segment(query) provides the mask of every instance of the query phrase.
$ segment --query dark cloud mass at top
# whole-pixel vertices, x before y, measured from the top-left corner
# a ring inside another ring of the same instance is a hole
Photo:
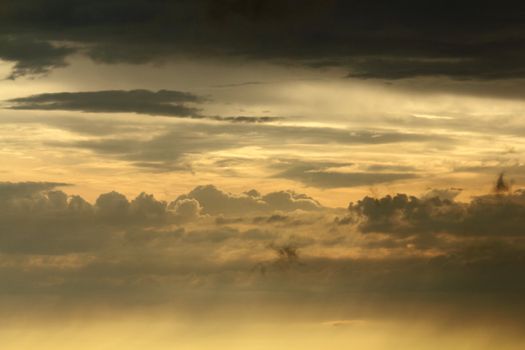
[[[271,59],[316,67],[329,66],[346,67],[351,77],[393,79],[427,76],[445,76],[457,79],[473,79],[484,80],[521,78],[525,76],[524,57],[525,7],[522,2],[501,3],[465,1],[460,2],[440,1],[423,2],[412,0],[403,1],[283,0],[191,0],[171,1],[119,0],[67,1],[5,0],[0,5],[0,58],[16,63],[10,78],[26,74],[44,73],[56,67],[63,66],[72,52],[84,53],[96,61],[111,63],[136,63],[159,62],[175,55],[226,57],[240,57],[248,59]]]
[[[48,73],[52,69],[67,66],[66,57],[74,52],[74,49],[64,46],[54,45],[48,41],[35,39],[30,35],[12,36],[4,36],[0,35],[0,59],[7,61],[15,62],[12,72],[8,75],[7,79],[13,79],[25,75],[31,75]]]

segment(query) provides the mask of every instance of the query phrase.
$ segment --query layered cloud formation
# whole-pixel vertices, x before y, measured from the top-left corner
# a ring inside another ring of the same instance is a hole
[[[0,346],[1,350],[101,349],[331,349],[520,350],[524,347],[525,189],[525,128],[523,124],[525,82],[525,8],[522,3],[320,0],[0,0]]]
[[[168,203],[143,193],[131,201],[117,192],[102,193],[93,204],[55,188],[66,184],[52,183],[1,183],[0,261],[3,284],[0,297],[3,304],[15,300],[17,295],[43,304],[49,295],[66,305],[71,300],[93,303],[112,301],[115,306],[132,302],[136,305],[165,304],[184,310],[183,303],[210,302],[211,295],[220,304],[229,305],[232,298],[241,298],[247,302],[264,299],[268,306],[273,305],[277,296],[316,308],[324,302],[330,308],[340,303],[369,302],[372,294],[377,303],[387,305],[392,298],[406,301],[414,293],[421,302],[432,305],[440,298],[445,298],[448,305],[461,305],[466,290],[469,297],[504,305],[509,298],[515,300],[525,289],[525,282],[520,276],[525,263],[525,239],[522,232],[525,203],[523,191],[482,196],[467,203],[458,202],[445,190],[418,197],[401,194],[379,198],[368,197],[351,204],[348,210],[324,207],[308,196],[288,191],[278,191],[263,195],[254,190],[238,195],[224,192],[211,185],[198,187]]]
[[[261,117],[235,116],[206,116],[201,114],[199,106],[206,102],[206,98],[187,92],[168,90],[153,91],[141,89],[142,90],[112,90],[80,92],[47,93],[10,99],[6,101],[8,104],[7,108],[14,110],[38,110],[53,111],[57,110],[86,112],[93,113],[132,113],[145,115],[200,119],[209,119],[230,122],[265,122],[277,120],[280,118],[265,116]]]

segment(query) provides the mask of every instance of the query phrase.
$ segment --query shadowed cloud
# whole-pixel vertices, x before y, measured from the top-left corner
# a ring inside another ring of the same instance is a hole
[[[468,297],[474,296],[499,304],[521,295],[525,287],[521,274],[524,265],[523,214],[525,203],[521,192],[505,196],[487,195],[466,204],[434,197],[426,199],[401,195],[374,200],[365,198],[350,207],[351,212],[366,220],[353,225],[340,226],[333,222],[334,210],[319,205],[312,197],[288,191],[277,191],[263,195],[254,190],[237,195],[222,191],[211,185],[198,187],[169,204],[143,192],[131,201],[116,191],[104,193],[92,204],[79,197],[56,190],[51,182],[37,188],[0,194],[0,275],[4,282],[0,290],[0,304],[14,296],[38,304],[43,296],[53,296],[54,307],[82,300],[92,307],[104,300],[111,301],[112,308],[130,302],[140,305],[173,303],[177,300],[208,304],[223,301],[229,296],[243,295],[245,299],[271,302],[273,296],[313,305],[324,305],[333,297],[335,305],[374,294],[374,301],[388,303],[394,300],[409,300],[414,297],[429,303],[437,300],[450,306],[460,304],[468,290]],[[309,225],[277,225],[271,220],[257,220],[261,213],[279,219],[287,217],[291,220],[311,220]],[[27,183],[1,185],[14,189],[28,187]],[[361,250],[361,255],[348,255],[356,249]],[[240,216],[246,220],[223,220]]]
[[[15,62],[13,69],[7,78],[13,80],[21,76],[28,75],[39,75],[48,73],[53,69],[66,66],[66,57],[77,50],[66,46],[55,45],[47,41],[39,40],[27,35],[18,36],[0,35],[0,60]],[[0,10],[0,18],[2,18]]]
[[[479,80],[525,78],[523,34],[523,4],[514,2],[512,6],[499,6],[491,3],[467,2],[437,2],[423,3],[413,0],[396,3],[384,0],[371,2],[332,0],[286,0],[282,1],[238,0],[187,0],[174,2],[137,0],[131,1],[92,1],[89,6],[80,6],[75,2],[54,0],[43,3],[34,0],[4,1],[0,15],[1,29],[9,38],[0,50],[0,57],[16,63],[12,77],[30,73],[39,73],[63,65],[65,57],[74,51],[59,46],[55,47],[50,42],[70,42],[80,47],[79,51],[99,62],[140,64],[166,61],[178,55],[194,57],[204,54],[219,58],[234,57],[246,60],[273,60],[277,62],[295,63],[312,67],[338,66],[348,69],[350,76],[364,78],[396,79],[426,76],[444,76],[460,80],[470,79]],[[34,58],[30,58],[24,47],[31,35]]]
[[[264,116],[262,117],[252,116],[206,116],[201,114],[199,106],[206,102],[206,98],[187,92],[168,90],[153,91],[141,89],[135,90],[109,90],[82,92],[69,92],[47,93],[15,98],[7,100],[6,108],[14,110],[55,110],[76,111],[94,113],[132,113],[156,116],[203,119],[240,123],[263,123],[283,119],[279,117]]]
[[[276,178],[285,178],[301,182],[309,186],[324,188],[335,188],[365,186],[402,180],[412,179],[420,176],[416,173],[408,172],[377,172],[373,171],[353,172],[349,172],[345,170],[337,171],[338,168],[342,168],[350,164],[325,162],[325,163],[293,161],[279,164],[274,167],[278,168],[285,169],[272,176]],[[401,168],[401,170],[406,170],[406,168]]]
[[[119,90],[105,90],[107,91],[47,93],[12,99],[7,101],[11,105],[7,108],[22,110],[66,110],[99,113],[103,112],[116,113],[132,113],[165,116],[190,117],[199,117],[198,109],[184,105],[186,103],[197,103],[205,101],[201,97],[185,92],[164,90],[160,90],[156,92],[145,90],[131,90],[127,91]]]

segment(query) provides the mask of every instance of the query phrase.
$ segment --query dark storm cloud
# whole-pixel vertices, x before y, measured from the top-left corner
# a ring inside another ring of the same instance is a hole
[[[423,2],[412,0],[397,2],[382,0],[368,2],[336,0],[188,0],[176,1],[114,0],[74,1],[54,0],[43,2],[32,0],[16,1],[2,1],[0,12],[0,29],[19,46],[28,36],[37,42],[47,45],[52,42],[67,42],[82,46],[81,51],[98,61],[109,63],[137,63],[160,62],[176,55],[211,55],[217,57],[233,56],[251,59],[268,59],[282,62],[304,64],[314,67],[331,66],[347,67],[350,77],[396,79],[424,76],[445,76],[457,79],[472,79],[483,80],[525,78],[524,7],[519,1],[507,6],[495,3],[466,1],[460,2]],[[30,62],[27,58],[27,51],[9,49],[2,57],[19,64],[12,76],[28,73],[37,73],[61,65],[68,52],[63,47],[31,50],[39,57]]]
[[[350,164],[323,162],[320,163],[312,162],[291,161],[282,163],[275,166],[277,168],[285,169],[272,176],[278,178],[284,178],[298,181],[310,186],[325,188],[336,188],[364,186],[391,182],[418,177],[418,173],[408,172],[381,172],[369,171],[359,172],[337,171],[337,169]],[[380,166],[377,170],[383,170]],[[401,168],[403,171],[408,169]]]

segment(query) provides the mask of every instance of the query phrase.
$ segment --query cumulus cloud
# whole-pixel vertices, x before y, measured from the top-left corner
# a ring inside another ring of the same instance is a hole
[[[66,186],[70,185],[65,183],[47,182],[20,182],[16,183],[8,182],[0,182],[0,200],[4,201],[11,198],[30,197],[41,192],[53,189],[60,186]]]
[[[203,213],[215,215],[221,214],[234,215],[239,215],[256,212],[266,212],[278,210],[283,211],[306,210],[318,210],[322,207],[318,202],[304,194],[299,194],[292,191],[284,191],[272,192],[265,195],[261,195],[256,191],[252,190],[246,194],[234,195],[224,192],[211,185],[197,187],[187,194],[181,196],[172,204],[177,206],[177,202],[189,199],[196,199],[202,207]]]
[[[176,221],[184,223],[185,222],[198,218],[201,213],[202,209],[200,203],[196,199],[190,198],[186,198],[171,203],[170,207],[174,212],[175,218],[176,216]]]
[[[186,194],[180,196],[168,206],[167,202],[157,200],[153,195],[142,193],[130,201],[122,194],[114,191],[100,194],[93,205],[77,195],[71,196],[54,188],[66,184],[58,183],[0,183],[0,239],[3,243],[0,247],[0,251],[18,253],[62,254],[100,249],[111,241],[120,237],[118,232],[132,230],[131,237],[141,236],[136,231],[166,228],[186,224],[207,226],[208,215],[250,215],[254,213],[267,213],[302,210],[317,211],[322,209],[319,203],[310,197],[290,191],[271,192],[265,195],[235,195],[224,192],[211,185],[198,187]],[[216,218],[209,218],[212,227]],[[218,238],[212,234],[206,237]]]
[[[112,307],[129,303],[139,306],[170,303],[178,305],[220,303],[241,295],[247,301],[260,301],[290,300],[323,306],[365,299],[373,293],[375,302],[386,303],[393,298],[408,300],[415,295],[421,300],[432,301],[437,296],[459,304],[466,289],[472,295],[493,300],[509,300],[525,290],[525,284],[518,278],[524,266],[523,254],[525,247],[522,231],[525,197],[521,191],[479,197],[468,203],[461,203],[452,198],[396,196],[387,196],[379,199],[363,198],[349,208],[356,221],[340,226],[334,219],[341,211],[320,206],[312,197],[288,191],[278,191],[262,195],[257,189],[236,195],[225,192],[211,185],[198,187],[169,204],[143,192],[131,200],[116,192],[103,193],[92,205],[80,197],[57,190],[58,183],[4,184],[12,189],[0,196],[0,276],[4,282],[0,291],[0,304],[5,303],[15,294],[20,301],[29,298],[34,304],[52,295],[55,308],[70,300],[93,306],[100,302],[111,302]]]
[[[351,203],[349,209],[351,213],[361,218],[360,229],[364,232],[379,232],[406,235],[415,235],[422,236],[443,233],[462,236],[468,235],[481,236],[519,237],[523,236],[522,228],[525,223],[525,194],[521,189],[507,195],[490,195],[478,196],[468,203],[458,202],[449,196],[417,197],[404,194],[390,195],[380,198],[365,197],[355,203]]]

